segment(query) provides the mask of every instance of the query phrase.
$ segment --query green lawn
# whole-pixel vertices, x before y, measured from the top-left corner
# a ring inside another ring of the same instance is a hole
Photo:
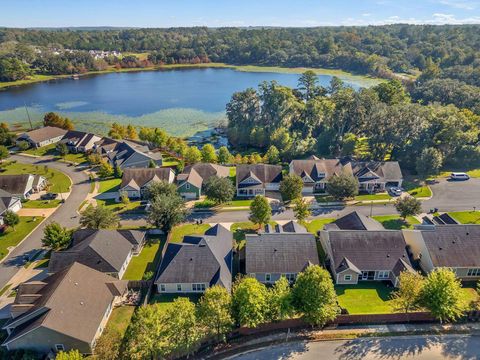
[[[355,200],[360,201],[382,200],[389,200],[393,198],[387,193],[380,193],[378,194],[364,194],[355,196]]]
[[[337,201],[333,196],[329,195],[315,195],[315,198],[318,203],[334,202],[338,202]]]
[[[183,294],[179,295],[173,294],[156,294],[150,298],[149,302],[152,304],[160,304],[160,307],[164,309],[171,305],[175,299],[179,298],[180,297],[188,297],[192,302],[197,303],[202,295],[200,294],[193,294],[187,295]]]
[[[61,201],[60,199],[55,199],[57,200],[29,200],[23,203],[22,202],[22,207],[25,208],[54,208],[60,205]]]
[[[24,174],[37,174],[45,177],[50,185],[48,191],[56,193],[61,193],[68,192],[70,188],[71,184],[70,178],[63,173],[57,170],[43,166],[19,163],[20,162],[11,162],[2,167],[2,171],[1,174],[6,175],[15,174],[13,175]]]
[[[251,204],[253,200],[251,199],[235,199],[223,205],[223,207],[249,207]]]
[[[161,256],[161,252],[166,239],[163,237],[160,239],[154,239],[146,244],[138,256],[133,257],[123,276],[122,280],[142,280],[144,273],[149,272],[154,273],[158,264],[159,264]]]
[[[464,294],[464,299],[468,306],[473,302],[474,302],[478,301],[479,295],[475,287],[468,287],[466,286],[462,288],[462,290]]]
[[[122,202],[116,202],[115,199],[111,199],[103,200],[99,199],[97,200],[96,200],[98,205],[101,205],[112,210],[113,212],[118,213],[122,213],[128,211],[134,210],[141,206],[141,202],[139,201],[132,201],[127,204],[123,204]]]
[[[324,218],[320,219],[316,219],[306,224],[306,227],[309,232],[315,235],[316,235],[318,231],[323,229],[324,225],[325,225],[334,221],[335,221],[335,218]]]
[[[453,212],[447,213],[461,223],[464,224],[480,224],[480,211],[464,211],[460,212]]]
[[[379,314],[386,313],[390,313],[394,312],[391,300],[390,301],[392,289],[387,287],[382,283],[376,282],[363,282],[357,285],[336,285],[335,288],[340,306],[346,309],[351,314],[371,314],[375,313]]]
[[[229,169],[229,174],[230,178],[235,178],[236,176],[236,168],[235,166],[231,166]]]
[[[136,308],[135,306],[121,306],[113,309],[107,324],[107,329],[115,330],[119,331],[122,339],[129,325],[134,312]]]
[[[473,170],[467,171],[467,173],[470,177],[475,178],[480,178],[480,169],[475,169]]]
[[[215,204],[213,201],[209,200],[202,200],[204,201],[199,201],[195,202],[194,207],[195,208],[210,208],[216,205]]]
[[[407,229],[413,229],[413,225],[421,223],[413,216],[408,216],[405,223],[402,218],[398,215],[387,215],[385,216],[373,216],[372,218],[376,220],[382,224],[386,229],[396,230]]]
[[[427,186],[421,181],[417,179],[413,179],[415,180],[405,181],[403,182],[403,186],[406,191],[412,196],[416,198],[431,197],[432,193],[429,187]]]
[[[81,153],[70,153],[61,159],[63,159],[63,160],[79,164],[87,161],[87,158],[85,154]]]
[[[259,226],[254,224],[249,221],[244,222],[232,223],[230,230],[233,234],[234,239],[236,242],[238,250],[244,247],[245,243],[245,234],[254,234],[259,230]],[[276,225],[277,223],[271,220],[270,225]]]
[[[206,224],[197,225],[195,224],[183,224],[185,225],[180,225],[173,228],[170,234],[170,242],[177,243],[179,243],[183,241],[183,237],[187,235],[202,234],[204,234],[206,230],[210,229],[210,225]]]
[[[17,246],[19,242],[23,240],[43,219],[42,217],[20,217],[20,223],[15,226],[15,231],[12,227],[7,228],[4,232],[0,234],[0,259],[4,258],[8,253],[7,247]]]
[[[52,144],[38,148],[33,148],[23,151],[23,153],[31,155],[40,156],[53,155],[57,153],[56,148],[56,144]]]
[[[99,180],[99,188],[98,193],[111,192],[118,191],[119,187],[121,183],[121,179],[116,178],[113,178],[109,179],[105,179]]]

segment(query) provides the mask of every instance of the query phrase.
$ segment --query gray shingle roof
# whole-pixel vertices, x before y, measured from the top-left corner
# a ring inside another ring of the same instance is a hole
[[[0,175],[0,189],[13,194],[24,194],[27,189],[27,185],[29,180],[32,175],[28,174],[21,174],[17,175]]]
[[[325,230],[383,230],[384,228],[379,222],[356,211],[352,211],[352,212],[344,216],[339,218],[332,223],[325,225]]]
[[[151,181],[155,179],[155,181],[163,181],[170,182],[170,178],[173,171],[171,168],[131,168],[123,170],[122,181],[120,187],[120,189],[131,183],[132,179],[139,188],[144,186]]]
[[[230,290],[232,281],[232,255],[233,237],[232,233],[220,225],[216,225],[208,230],[204,235],[197,235],[185,236],[182,243],[172,243],[168,244],[163,258],[160,267],[156,283],[207,283],[211,286],[217,284],[221,285]]]
[[[308,263],[318,265],[319,262],[315,238],[312,234],[306,233],[262,233],[258,235],[246,235],[246,250],[245,259],[246,273],[297,273],[302,271]]]
[[[48,277],[40,282],[28,282],[20,285],[12,308],[15,312],[15,307],[24,308],[30,308],[27,312],[9,321],[8,326],[27,320],[24,325],[20,326],[13,331],[4,343],[8,343],[40,326],[54,330],[65,335],[88,343],[92,342],[102,321],[107,308],[112,302],[115,296],[123,294],[127,288],[127,282],[116,279],[81,264],[75,263],[62,271]],[[40,310],[44,312],[39,316],[26,320],[33,312]]]
[[[241,182],[250,177],[257,179],[263,184],[268,183],[279,183],[282,179],[282,167],[278,165],[260,164],[244,164],[236,166],[236,174],[237,188]]]
[[[480,225],[437,225],[434,230],[422,230],[421,233],[428,250],[434,266],[439,267],[480,267]]]
[[[31,139],[35,143],[40,143],[66,134],[68,131],[57,127],[46,126],[41,128],[30,131],[20,135],[19,138],[23,138],[27,137]]]
[[[332,254],[332,263],[333,267],[337,272],[343,270],[344,265],[344,260],[347,259],[357,268],[362,271],[387,270],[392,271],[400,258],[410,265],[410,262],[406,250],[406,243],[401,231],[388,230],[374,231],[365,231],[333,230],[328,232]]]
[[[183,173],[179,174],[179,178],[184,180],[188,179],[190,183],[198,187],[205,183],[209,178],[213,176],[224,177],[229,177],[229,168],[225,166],[215,164],[207,163],[198,163],[185,167]],[[197,180],[197,175],[190,177],[193,169],[200,179]]]

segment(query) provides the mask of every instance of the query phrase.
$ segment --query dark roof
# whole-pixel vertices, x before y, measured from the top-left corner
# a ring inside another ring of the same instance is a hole
[[[276,225],[266,224],[263,232],[266,233],[308,233],[307,229],[306,228],[294,221],[289,221],[283,225],[275,224]]]
[[[343,230],[333,230],[328,232],[330,246],[332,254],[332,265],[336,272],[344,271],[347,267],[352,267],[348,263],[352,264],[361,271],[388,270],[392,271],[400,258],[410,266],[410,262],[406,250],[406,244],[402,231],[388,230],[375,231]]]
[[[279,183],[282,179],[282,167],[278,165],[260,164],[243,164],[236,166],[236,177],[237,187],[243,181],[248,178],[251,177],[255,179],[259,182],[263,184],[268,183]]]
[[[211,228],[203,235],[195,235],[185,236],[182,243],[169,243],[161,263],[156,283],[206,283],[211,286],[216,284],[221,285],[230,290],[232,281],[232,256],[233,234],[221,225],[216,225]]]
[[[173,172],[172,168],[128,168],[123,171],[122,180],[120,187],[120,189],[130,184],[139,188],[143,187],[151,181],[163,181],[170,182],[170,177]]]
[[[325,225],[325,230],[383,230],[384,228],[379,222],[356,211],[352,211],[352,212],[339,218],[332,223]]]
[[[19,197],[14,196],[10,193],[1,189],[0,190],[0,215],[4,213],[5,211],[9,209],[13,202],[20,201]]]
[[[24,138],[28,137],[32,141],[35,143],[39,143],[54,138],[65,135],[68,131],[57,127],[46,126],[41,128],[30,131],[20,135],[19,138]]]
[[[229,167],[208,163],[199,163],[185,167],[184,171],[180,174],[178,176],[179,181],[183,181],[188,180],[189,182],[197,187],[199,187],[208,180],[211,176],[225,177],[229,177],[229,173],[230,171]],[[193,169],[193,174],[191,174]]]
[[[98,147],[102,150],[102,152],[107,154],[107,156],[110,160],[114,161],[116,165],[120,165],[134,154],[137,153],[149,158],[153,160],[161,160],[162,156],[160,152],[156,151],[151,151],[147,145],[143,145],[135,142],[129,141],[117,141],[109,139],[104,139],[98,143]]]
[[[85,146],[94,138],[99,138],[98,136],[92,133],[90,133],[74,130],[69,130],[62,139],[61,141],[75,147]]]
[[[62,271],[48,277],[41,281],[26,282],[19,286],[15,300],[12,306],[12,313],[15,317],[8,322],[5,326],[14,327],[13,331],[5,341],[4,344],[12,341],[38,327],[44,327],[81,341],[89,343],[93,341],[107,309],[115,297],[125,293],[127,286],[127,282],[116,279],[81,264],[75,263]],[[39,312],[39,315],[31,317],[34,312]]]
[[[33,184],[33,175],[29,174],[20,174],[18,175],[0,175],[0,189],[13,194],[24,194],[28,190],[27,187],[30,178],[32,177],[32,186]]]
[[[376,162],[373,161],[369,162],[353,162],[351,163],[354,176],[358,178],[360,182],[368,181],[372,179],[380,180],[385,182],[394,181],[403,178],[402,174],[401,169],[397,161],[382,161],[384,162],[376,161]]]
[[[436,225],[433,230],[422,230],[421,233],[433,263],[434,267],[480,267],[480,225]]]
[[[315,238],[311,233],[262,233],[258,234],[246,235],[245,265],[247,274],[256,273],[296,273],[300,272],[309,264],[314,264],[318,266],[319,262]]]
[[[62,270],[75,262],[81,263],[99,271],[110,273],[119,272],[133,248],[139,245],[143,240],[146,233],[134,230],[105,230],[83,229],[74,232],[71,247],[65,250],[52,253],[49,265],[49,272],[54,273]]]
[[[451,216],[447,213],[443,213],[443,214],[436,216],[433,217],[433,221],[437,224],[441,225],[450,224],[459,224],[459,222],[457,221]]]

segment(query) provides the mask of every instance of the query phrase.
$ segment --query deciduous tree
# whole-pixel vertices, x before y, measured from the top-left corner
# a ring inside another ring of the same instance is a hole
[[[232,299],[230,293],[223,287],[216,285],[207,289],[199,302],[198,306],[199,322],[206,328],[208,333],[215,336],[219,340],[224,339],[224,335],[230,331],[234,324],[232,313]]]
[[[205,194],[208,199],[213,201],[216,204],[221,204],[232,200],[235,194],[235,188],[232,182],[229,178],[221,178],[216,176],[212,176],[206,181],[205,186]]]
[[[358,182],[354,176],[346,173],[341,174],[332,176],[328,179],[327,186],[327,192],[337,200],[343,200],[354,197],[358,194]]]
[[[44,227],[42,242],[43,246],[47,247],[55,251],[67,248],[71,241],[72,232],[66,228],[61,226],[58,222],[52,222]]]
[[[161,195],[172,196],[176,196],[178,195],[176,186],[165,181],[156,181],[147,186],[146,190],[144,195],[146,199],[152,200]]]
[[[423,276],[416,272],[404,271],[400,273],[399,280],[399,285],[397,290],[393,294],[393,303],[396,310],[406,313],[416,310],[420,308],[421,296],[422,291],[424,283],[424,279]]]
[[[185,158],[185,162],[188,164],[194,164],[200,162],[202,159],[202,154],[199,149],[195,146],[190,146],[186,151],[184,158]]]
[[[226,146],[223,146],[219,148],[218,153],[218,162],[221,164],[228,164],[232,162],[232,156]]]
[[[81,226],[86,228],[95,229],[105,229],[110,228],[115,226],[119,224],[119,219],[117,215],[110,209],[106,207],[101,205],[94,207],[90,205],[81,213],[80,222]]]
[[[416,169],[419,174],[424,177],[437,174],[441,168],[443,164],[443,155],[438,149],[431,147],[422,150],[420,157],[417,158],[416,163]]]
[[[280,161],[280,154],[277,148],[273,145],[271,145],[268,149],[264,157],[265,161],[269,164],[278,164]]]
[[[270,205],[267,199],[264,196],[256,195],[250,206],[250,213],[249,220],[256,224],[260,225],[266,224],[270,221],[272,213]]]
[[[274,321],[281,320],[285,319],[289,317],[294,313],[294,309],[292,303],[292,297],[290,285],[287,279],[283,276],[278,280],[276,281],[274,285],[269,291],[269,318]]]
[[[239,280],[234,284],[232,301],[233,311],[236,320],[239,325],[253,328],[268,320],[268,291],[266,287],[256,279],[251,277],[246,277]]]
[[[284,177],[280,184],[280,192],[284,201],[290,201],[301,197],[303,186],[303,182],[301,177],[295,174],[289,174]]]
[[[395,206],[396,210],[400,213],[401,217],[405,220],[407,216],[412,216],[420,214],[422,210],[421,203],[420,201],[412,196],[403,196],[405,197],[398,198],[395,202]]]
[[[202,161],[208,163],[216,163],[218,160],[218,158],[215,152],[215,148],[210,144],[205,144],[202,148],[201,154],[202,156]]]
[[[295,218],[301,223],[302,223],[311,215],[310,206],[304,199],[300,198],[299,198],[295,200],[294,201],[294,205],[293,210]]]
[[[20,223],[20,219],[19,215],[14,212],[10,210],[7,210],[3,215],[3,220],[5,225],[11,227],[15,232],[15,226]]]
[[[102,160],[98,171],[98,176],[101,178],[105,178],[112,177],[114,174],[114,170],[112,166],[108,161],[104,160]]]
[[[174,196],[165,194],[161,194],[152,199],[150,207],[147,213],[147,221],[154,226],[166,232],[168,232],[176,225],[184,221],[187,214],[184,202],[180,196],[176,195]]]

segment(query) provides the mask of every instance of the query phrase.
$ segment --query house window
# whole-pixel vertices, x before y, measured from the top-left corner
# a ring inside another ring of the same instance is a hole
[[[185,187],[187,190],[190,189],[190,184],[188,183],[186,183]]]
[[[351,281],[352,279],[352,275],[344,275],[344,281]]]
[[[286,279],[290,282],[294,282],[296,278],[296,274],[294,273],[288,273],[284,274]]]
[[[55,347],[56,351],[64,351],[65,349],[64,345],[62,344],[55,344]]]
[[[265,280],[266,282],[270,282],[271,280],[271,275],[272,274],[269,273],[265,274]]]
[[[181,284],[177,284],[177,291],[180,292],[182,291],[182,285]]]
[[[480,268],[470,268],[469,270],[468,268],[467,276],[476,277],[476,276],[480,276]]]
[[[388,279],[389,275],[389,271],[378,271],[377,274],[377,278],[380,279]]]
[[[160,284],[160,292],[165,292],[166,291],[166,287],[165,284]]]
[[[206,287],[205,288],[205,284],[192,284],[192,290],[195,291],[199,291],[197,292],[204,291],[205,291]]]

